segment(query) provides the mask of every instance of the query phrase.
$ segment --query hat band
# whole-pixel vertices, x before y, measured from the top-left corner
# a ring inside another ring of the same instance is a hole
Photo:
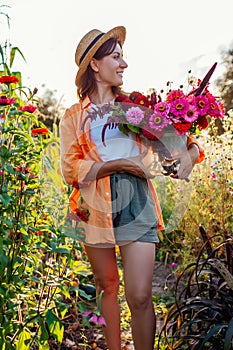
[[[88,46],[82,55],[80,59],[79,64],[80,65],[90,49],[94,46],[94,44],[106,33],[100,33]]]

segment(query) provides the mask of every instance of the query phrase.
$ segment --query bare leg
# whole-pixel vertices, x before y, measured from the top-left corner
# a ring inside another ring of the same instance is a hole
[[[121,350],[120,329],[120,311],[118,301],[119,278],[115,253],[115,248],[94,248],[86,245],[86,251],[93,270],[96,285],[97,295],[103,290],[104,291],[103,296],[101,302],[101,313],[105,320],[107,326],[102,328],[103,329],[108,347],[109,350]]]
[[[126,298],[131,312],[132,324],[132,332],[134,344],[136,350],[150,350],[154,349],[154,341],[156,325],[156,321],[152,299],[152,281],[155,257],[155,244],[146,242],[132,242],[134,243],[127,244],[120,247],[124,269],[124,278]]]

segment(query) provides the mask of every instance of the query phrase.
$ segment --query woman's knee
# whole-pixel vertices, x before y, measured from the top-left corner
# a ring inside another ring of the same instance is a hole
[[[152,302],[152,296],[151,291],[141,290],[143,291],[135,290],[131,292],[126,292],[126,299],[130,309],[133,310],[142,309],[146,309]]]
[[[116,295],[118,294],[119,286],[119,277],[117,276],[108,276],[104,278],[101,278],[97,276],[95,276],[95,283],[98,295],[101,291],[104,291],[105,296],[108,295]]]

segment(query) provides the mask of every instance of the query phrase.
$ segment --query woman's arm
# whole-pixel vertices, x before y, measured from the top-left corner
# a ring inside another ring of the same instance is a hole
[[[150,178],[154,177],[150,172],[150,167],[151,163],[145,160],[147,153],[143,153],[138,156],[129,158],[113,160],[105,162],[96,162],[92,167],[85,179],[87,181],[92,181],[96,179],[111,175],[115,173],[119,173],[126,172],[138,177],[145,178]]]

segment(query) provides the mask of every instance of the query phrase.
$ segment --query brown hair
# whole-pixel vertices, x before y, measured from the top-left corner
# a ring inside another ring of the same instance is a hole
[[[88,96],[95,91],[96,87],[97,87],[93,70],[89,64],[85,72],[80,79],[79,84],[77,90],[78,96],[80,100],[84,100],[86,96]],[[121,45],[117,39],[113,38],[112,38],[108,40],[98,49],[93,57],[98,60],[102,59],[104,57],[109,55],[113,52],[115,48],[118,43]],[[114,94],[115,94],[119,93],[120,89],[119,87],[114,87],[113,85],[112,90]]]

